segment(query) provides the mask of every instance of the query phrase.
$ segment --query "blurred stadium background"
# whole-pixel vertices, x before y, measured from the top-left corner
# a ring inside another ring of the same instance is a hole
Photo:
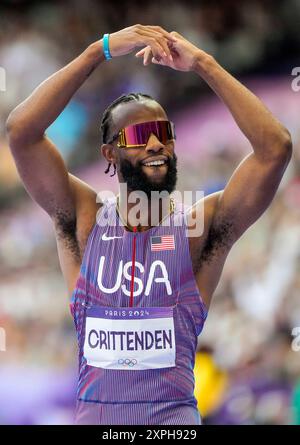
[[[92,0],[54,1],[0,1],[0,66],[6,70],[6,92],[0,92],[0,325],[6,332],[6,351],[0,351],[0,424],[71,424],[76,389],[77,351],[75,332],[69,311],[67,292],[59,268],[53,230],[46,214],[32,202],[21,185],[5,139],[4,125],[9,112],[49,75],[60,68],[106,32],[113,32],[136,23],[161,25],[169,31],[176,30],[195,44],[214,55],[220,63],[253,90],[292,133],[294,144],[293,158],[275,199],[266,214],[248,231],[234,248],[226,264],[221,282],[216,292],[205,328],[200,338],[196,364],[196,394],[204,421],[208,424],[300,424],[300,353],[292,349],[292,329],[300,325],[300,130],[299,117],[300,93],[292,90],[292,68],[300,65],[300,4],[298,0],[272,1],[264,0],[240,1],[228,0],[158,2],[145,0],[116,3]],[[63,154],[69,169],[98,190],[117,190],[117,179],[104,176],[105,163],[99,153],[101,115],[109,103],[124,92],[139,91],[153,95],[164,107],[177,128],[177,153],[179,160],[179,190],[204,190],[206,194],[223,188],[236,166],[250,149],[249,143],[237,128],[229,113],[201,79],[193,73],[182,73],[154,65],[145,68],[132,54],[100,65],[48,132]]]

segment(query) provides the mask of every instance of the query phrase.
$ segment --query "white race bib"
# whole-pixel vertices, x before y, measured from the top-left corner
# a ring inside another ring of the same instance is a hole
[[[173,307],[139,308],[115,308],[95,306],[87,310],[85,334],[84,355],[88,365],[106,369],[131,370],[142,370],[175,367],[176,351],[173,312]]]

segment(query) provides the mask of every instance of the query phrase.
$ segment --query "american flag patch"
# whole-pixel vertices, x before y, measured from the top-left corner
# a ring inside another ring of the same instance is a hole
[[[173,250],[175,250],[175,248],[174,235],[166,235],[162,236],[155,236],[151,237],[151,251]]]

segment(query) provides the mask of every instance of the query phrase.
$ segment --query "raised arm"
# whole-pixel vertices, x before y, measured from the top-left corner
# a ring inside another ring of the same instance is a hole
[[[231,242],[235,241],[264,211],[272,200],[291,157],[292,147],[291,138],[288,131],[271,113],[256,96],[218,64],[214,58],[192,44],[177,32],[170,32],[178,40],[170,46],[174,62],[156,60],[149,46],[139,51],[135,56],[144,58],[144,64],[154,63],[166,66],[181,71],[192,71],[198,74],[214,91],[221,99],[230,111],[237,124],[252,145],[253,151],[241,163],[234,172],[223,192],[214,196],[214,200],[219,200],[214,208],[214,225],[227,222],[231,227]]]
[[[201,295],[208,307],[219,280],[227,256],[232,246],[248,227],[256,221],[269,205],[275,194],[291,156],[292,148],[291,138],[289,132],[270,112],[257,97],[219,65],[215,59],[191,43],[178,33],[173,31],[171,33],[178,41],[170,45],[173,61],[157,60],[148,46],[139,51],[135,56],[142,57],[145,65],[152,63],[166,66],[181,71],[193,71],[206,81],[228,108],[240,129],[248,139],[252,146],[253,150],[237,167],[224,190],[210,195],[204,199],[204,234],[199,238],[191,238],[190,246],[196,278]],[[203,202],[198,201],[191,210],[191,214],[195,219],[201,212]],[[190,228],[194,229],[193,223]]]
[[[224,190],[219,196],[219,201],[214,220],[225,220],[232,224],[233,241],[239,237],[251,224],[255,222],[269,205],[275,194],[285,170],[291,157],[292,149],[291,137],[288,131],[271,113],[257,97],[219,65],[212,57],[200,52],[194,65],[194,69],[211,87],[222,100],[228,108],[240,129],[248,139],[254,151],[246,156],[234,172]]]
[[[46,137],[45,132],[63,110],[74,94],[92,72],[104,59],[101,40],[91,45],[79,56],[66,66],[54,74],[37,87],[29,97],[12,111],[7,120],[7,132],[9,140],[9,144],[22,180],[27,190],[34,199],[53,217],[63,214],[75,220],[75,197],[73,193],[68,173],[61,155],[52,142]]]
[[[65,215],[72,220],[76,218],[77,206],[78,194],[85,187],[84,183],[74,183],[74,177],[69,175],[61,155],[55,146],[45,135],[46,130],[64,109],[74,94],[99,64],[105,60],[103,53],[103,42],[100,40],[92,44],[73,61],[50,77],[35,89],[32,94],[13,111],[8,118],[6,127],[9,140],[9,144],[22,180],[29,193],[48,213],[53,219]],[[110,52],[113,57],[127,54],[137,47],[149,44],[158,58],[162,55],[163,51],[169,51],[166,41],[174,38],[160,27],[135,25],[114,33],[110,35]]]

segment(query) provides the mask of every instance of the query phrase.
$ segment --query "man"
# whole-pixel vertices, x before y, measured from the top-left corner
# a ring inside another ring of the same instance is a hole
[[[288,132],[263,105],[260,100],[222,68],[213,58],[175,32],[169,33],[160,27],[136,25],[112,34],[91,45],[76,59],[41,84],[8,118],[7,127],[11,150],[21,177],[29,193],[49,214],[54,224],[61,267],[72,298],[72,310],[78,337],[80,361],[76,423],[121,424],[197,424],[201,423],[194,396],[194,357],[198,336],[203,326],[211,299],[220,277],[227,256],[232,246],[250,225],[254,223],[269,205],[274,196],[291,156],[291,139]],[[103,142],[101,150],[109,165],[117,172],[119,181],[127,184],[127,190],[121,189],[118,199],[97,203],[95,191],[67,171],[62,158],[54,145],[44,134],[91,72],[107,58],[128,54],[138,46],[145,47],[135,55],[143,58],[145,66],[151,62],[182,71],[193,71],[206,81],[227,106],[241,130],[251,143],[253,150],[236,169],[224,190],[208,196],[202,201],[197,202],[189,211],[172,201],[167,193],[159,203],[157,223],[152,225],[149,198],[152,190],[172,192],[176,183],[175,131],[164,109],[148,95],[132,94],[119,98],[105,111],[102,122]],[[129,216],[133,206],[130,195],[133,191],[148,198],[142,202],[142,224]],[[194,216],[204,218],[204,231],[198,236],[185,236],[192,233]],[[162,225],[167,217],[170,225]]]

